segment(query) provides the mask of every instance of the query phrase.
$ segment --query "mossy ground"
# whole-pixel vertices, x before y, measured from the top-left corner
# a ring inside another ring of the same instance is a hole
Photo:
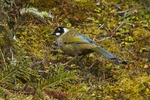
[[[1,46],[0,55],[0,99],[21,100],[19,99],[27,100],[31,99],[35,100],[39,99],[62,100],[118,100],[150,100],[150,22],[150,10],[149,6],[150,2],[147,0],[140,1],[132,0],[100,0],[100,2],[92,0],[64,0],[60,1],[56,0],[52,0],[48,1],[44,0],[42,2],[31,0],[17,0],[10,2],[2,1],[3,5],[0,3],[1,10],[0,12],[2,16],[0,16],[1,23],[0,24],[0,48]],[[54,42],[57,38],[49,35],[58,26],[64,26],[73,28],[81,32],[97,42],[97,44],[111,52],[127,62],[126,64],[116,65],[111,61],[98,54],[94,53],[87,55],[82,61],[83,68],[81,68],[76,60],[64,66],[63,64],[71,59],[71,58],[55,47]],[[19,10],[27,7],[33,7],[41,11],[50,11],[54,17],[53,19],[49,18],[41,18],[35,15],[38,13],[28,13],[21,15],[19,14]],[[13,34],[16,34],[16,40],[13,39]]]

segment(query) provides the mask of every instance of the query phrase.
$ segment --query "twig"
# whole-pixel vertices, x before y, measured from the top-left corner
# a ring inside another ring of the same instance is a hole
[[[106,24],[101,24],[103,25],[99,26],[99,28],[101,28]]]
[[[43,63],[43,62],[47,60],[45,59],[43,59],[43,60],[36,62],[31,65],[32,67],[39,64]]]
[[[11,58],[12,62],[14,59],[14,55],[11,47],[10,50],[12,57],[11,56],[12,60]]]
[[[124,11],[119,11],[115,13],[118,14],[120,14],[118,15],[126,13],[130,10],[122,10]]]
[[[122,25],[126,23],[124,20],[115,30],[115,31],[119,31],[118,30]]]
[[[64,66],[68,64],[74,60],[79,56],[77,54],[76,56],[72,58],[72,59],[67,62],[63,64]]]
[[[2,51],[0,48],[0,51],[2,56],[3,62],[5,66],[6,68],[7,66],[6,61]]]
[[[109,39],[113,37],[106,37],[102,39],[97,41],[96,39],[95,43],[100,43],[101,42]]]
[[[58,69],[58,65],[56,64],[54,64],[55,68]]]
[[[128,24],[134,27],[135,25],[124,21],[114,30],[117,31],[118,31],[120,27],[124,25],[124,24]]]
[[[149,54],[148,55],[148,64],[150,68],[150,50],[148,50]]]
[[[124,16],[119,20],[121,20],[127,17],[136,12],[138,11],[136,10],[135,9],[132,13],[131,11],[124,14]]]
[[[85,26],[98,26],[100,25],[94,24],[83,24],[75,23],[76,25]]]
[[[125,48],[125,50],[129,52],[134,58],[138,58],[134,55],[134,53],[129,50],[130,49]]]
[[[94,64],[93,62],[89,68],[90,69],[94,66],[95,62]]]

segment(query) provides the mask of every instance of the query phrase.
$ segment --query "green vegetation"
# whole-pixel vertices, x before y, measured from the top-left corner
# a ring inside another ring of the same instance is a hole
[[[149,100],[150,96],[150,23],[150,4],[149,0],[76,0],[9,0],[1,0],[0,7],[0,74],[0,100],[40,100],[119,100]],[[55,47],[54,43],[56,38],[48,35],[58,26],[64,26],[73,28],[82,32],[97,42],[99,46],[103,47],[127,62],[127,64],[114,65],[110,60],[106,59],[100,55],[96,55],[95,53],[88,55],[82,61],[84,67],[80,68],[75,60],[64,66],[64,63],[70,60],[69,56],[63,54],[63,52]]]

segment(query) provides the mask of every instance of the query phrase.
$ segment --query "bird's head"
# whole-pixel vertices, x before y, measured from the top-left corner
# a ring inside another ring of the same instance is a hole
[[[60,35],[64,34],[70,30],[64,27],[57,27],[54,32],[51,33],[51,35],[62,36]]]

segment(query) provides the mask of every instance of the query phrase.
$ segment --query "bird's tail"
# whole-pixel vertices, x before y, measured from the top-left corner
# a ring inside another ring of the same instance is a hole
[[[105,57],[109,59],[114,59],[114,60],[119,58],[117,57],[104,49],[99,47],[95,47],[94,49],[93,47],[93,51],[97,52],[101,54]]]

